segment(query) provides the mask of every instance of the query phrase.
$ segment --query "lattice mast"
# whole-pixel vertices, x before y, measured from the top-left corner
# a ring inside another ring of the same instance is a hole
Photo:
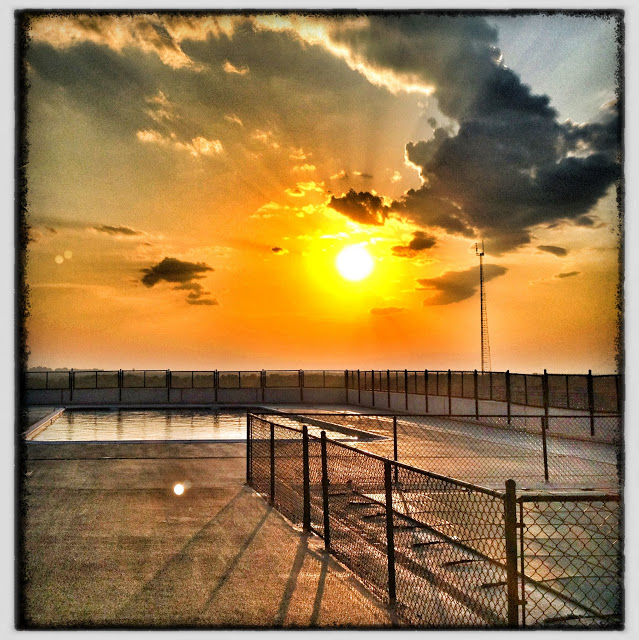
[[[491,372],[491,363],[487,315],[486,298],[484,282],[483,268],[484,244],[482,240],[482,247],[480,251],[478,242],[475,246],[476,253],[479,257],[480,263],[480,311],[481,333],[481,372]]]

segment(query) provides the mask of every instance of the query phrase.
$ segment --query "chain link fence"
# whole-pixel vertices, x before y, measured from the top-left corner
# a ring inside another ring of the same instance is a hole
[[[506,482],[506,492],[492,490],[398,462],[328,438],[323,431],[319,437],[310,434],[306,416],[249,415],[247,434],[247,481],[296,525],[322,536],[326,548],[354,572],[379,597],[392,605],[405,626],[432,628],[478,628],[511,626],[562,627],[604,626],[618,628],[622,624],[619,567],[620,548],[618,516],[604,515],[600,506],[614,502],[616,497],[580,496],[516,496],[514,481]],[[542,567],[551,566],[553,585]],[[575,512],[571,504],[590,505]]]
[[[590,627],[595,628],[620,627],[622,604],[620,518],[619,495],[588,496],[583,494],[574,496],[523,495],[518,498],[520,533],[519,537],[520,581],[522,604],[520,621],[522,626],[539,628],[560,627]]]
[[[296,413],[292,415],[273,415],[273,421],[299,428],[302,423],[311,424],[315,430],[326,429],[342,430],[345,437],[356,438],[350,443],[357,448],[436,473],[493,488],[503,488],[505,480],[511,478],[524,488],[552,487],[610,490],[618,489],[620,482],[620,416],[607,416],[598,418],[595,436],[591,436],[591,426],[588,416],[510,416],[495,416],[477,421],[471,416],[402,415],[335,413]]]

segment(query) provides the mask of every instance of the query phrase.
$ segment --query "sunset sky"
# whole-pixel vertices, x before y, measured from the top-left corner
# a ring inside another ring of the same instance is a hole
[[[483,241],[492,370],[614,373],[620,238],[616,183],[620,179],[616,17],[549,15],[404,15],[172,15],[168,14],[39,16],[32,19],[27,59],[28,191],[30,317],[27,322],[30,366],[187,369],[338,368],[474,369],[480,367],[479,263],[474,244]],[[335,262],[342,249],[361,246],[372,258],[372,272],[359,280],[349,280]]]

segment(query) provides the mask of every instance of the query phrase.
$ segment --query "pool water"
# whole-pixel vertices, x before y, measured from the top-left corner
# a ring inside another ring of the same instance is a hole
[[[241,410],[183,409],[159,410],[139,410],[127,409],[97,410],[69,410],[62,413],[60,417],[36,436],[33,442],[50,442],[131,441],[245,440],[246,436],[246,412]]]

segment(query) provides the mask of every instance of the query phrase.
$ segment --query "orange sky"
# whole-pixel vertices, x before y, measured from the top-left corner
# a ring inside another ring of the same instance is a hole
[[[31,230],[26,277],[32,313],[27,323],[30,366],[187,369],[341,368],[471,369],[480,367],[478,264],[473,243],[485,238],[489,327],[493,370],[607,373],[616,370],[618,239],[614,154],[614,21],[561,17],[509,19],[457,17],[452,22],[358,18],[139,16],[39,17],[31,22],[31,48],[26,59],[28,140],[28,220]],[[375,263],[370,276],[351,283],[335,268],[338,252],[353,244],[366,248]],[[396,58],[397,50],[414,42],[410,59]],[[494,78],[508,78],[510,90],[495,89]],[[469,53],[468,36],[477,37],[477,46]],[[394,48],[380,44],[380,32]]]

